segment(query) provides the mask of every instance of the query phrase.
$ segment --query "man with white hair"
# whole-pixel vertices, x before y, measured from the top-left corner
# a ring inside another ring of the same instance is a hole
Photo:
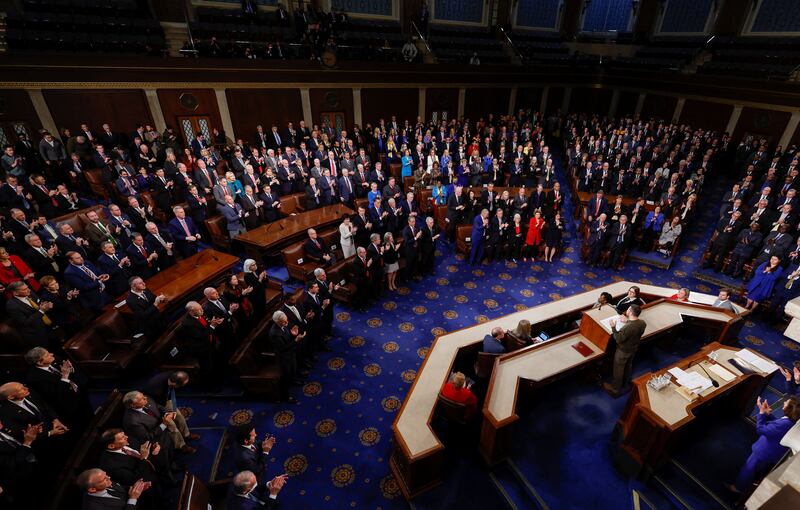
[[[492,329],[491,334],[484,336],[482,352],[497,354],[502,354],[506,352],[506,348],[503,343],[503,340],[505,336],[504,330],[500,327],[496,327]]]
[[[214,370],[219,363],[220,342],[216,330],[225,320],[221,318],[205,318],[202,305],[195,301],[190,301],[185,306],[186,313],[181,321],[179,328],[178,337],[182,339],[185,353],[177,352],[177,356],[187,355],[196,358],[200,366],[200,379],[202,383],[212,386],[220,386],[222,375],[219,370]]]
[[[110,476],[100,468],[93,468],[84,471],[77,477],[76,484],[85,491],[82,506],[82,510],[115,510],[119,509],[130,510],[140,508],[137,504],[143,492],[151,487],[151,483],[140,479],[127,489],[123,486],[113,482]]]
[[[291,404],[298,402],[289,394],[289,384],[303,384],[296,379],[297,371],[297,351],[306,333],[300,331],[297,325],[290,328],[288,318],[283,311],[275,311],[272,317],[273,322],[268,334],[268,344],[277,357],[281,373],[280,385],[281,389],[281,400]]]
[[[51,407],[38,397],[32,394],[25,385],[18,382],[9,382],[0,386],[0,419],[5,427],[3,431],[15,437],[18,441],[22,441],[23,435],[30,425],[41,426],[38,437],[49,438],[69,433],[69,428],[62,423]]]
[[[220,341],[223,352],[232,351],[235,344],[235,334],[237,327],[234,317],[235,312],[239,309],[239,303],[230,303],[226,297],[220,295],[219,291],[213,287],[207,287],[203,291],[207,301],[203,308],[204,316],[213,319],[221,319],[220,325],[215,328],[216,334]]]
[[[187,445],[184,438],[178,430],[175,423],[175,411],[170,412],[153,402],[140,391],[135,390],[127,393],[123,396],[123,403],[125,410],[123,415],[122,426],[134,448],[138,448],[147,441],[153,446],[156,442],[161,446],[162,452],[158,458],[158,468],[164,472],[168,472],[172,464],[173,450],[188,454],[197,452],[195,448]]]
[[[276,499],[280,491],[286,483],[288,479],[288,475],[284,474],[276,476],[266,484],[265,490],[259,489],[256,475],[251,471],[242,471],[234,476],[227,495],[226,502],[226,508],[229,510],[245,510],[266,509],[275,508],[277,505]]]

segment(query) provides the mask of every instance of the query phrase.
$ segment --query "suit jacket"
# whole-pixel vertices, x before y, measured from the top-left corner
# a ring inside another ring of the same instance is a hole
[[[497,341],[492,335],[486,335],[484,338],[482,352],[489,353],[501,354],[506,352],[506,348],[502,343]]]
[[[0,439],[0,482],[5,488],[14,483],[28,479],[32,474],[37,463],[37,459],[32,448],[19,444],[13,443]]]
[[[283,331],[276,323],[271,325],[268,335],[268,340],[270,348],[277,356],[279,364],[283,368],[291,365],[295,359],[295,352],[297,348],[297,342],[295,342],[288,325]]]
[[[22,441],[25,428],[29,425],[43,423],[43,431],[39,436],[46,437],[48,431],[52,430],[52,424],[54,420],[59,418],[53,409],[41,398],[32,390],[26,401],[36,407],[31,412],[7,400],[0,401],[0,420],[3,424],[5,432],[15,437],[18,441]]]
[[[177,218],[174,218],[168,222],[168,227],[169,231],[173,238],[179,243],[186,243],[187,234]],[[198,231],[194,223],[190,217],[184,218],[187,227],[192,236],[197,236]]]
[[[587,214],[595,219],[602,213],[606,212],[608,208],[608,200],[604,197],[598,201],[596,195],[589,200],[587,207]]]
[[[74,235],[67,237],[60,234],[56,239],[56,245],[58,248],[60,253],[64,253],[65,254],[70,251],[74,251],[80,253],[84,259],[88,258],[88,252],[84,246],[78,246],[76,240],[75,241],[76,236]]]
[[[46,275],[57,276],[60,271],[53,266],[53,262],[58,266],[57,261],[53,258],[51,258],[42,254],[36,249],[30,247],[22,252],[22,257],[32,270],[35,272],[37,279]],[[46,251],[47,247],[42,246]]]
[[[226,497],[226,510],[267,510],[277,508],[278,504],[276,500],[269,498],[267,490],[259,491],[262,487],[260,484],[253,493],[252,497],[243,497],[234,493],[232,483]],[[257,500],[252,498],[257,498]]]
[[[74,288],[80,290],[78,297],[80,303],[85,307],[94,310],[99,310],[107,303],[108,297],[104,291],[105,285],[98,280],[94,280],[77,266],[68,264],[65,270],[64,275],[68,284]],[[84,265],[98,277],[102,274],[99,269],[89,262],[85,260]]]
[[[141,510],[139,503],[136,505],[127,504],[127,491],[121,488],[114,490],[115,498],[110,498],[93,496],[88,494],[84,494],[81,510]]]
[[[117,483],[127,486],[133,485],[137,480],[142,479],[153,482],[156,481],[156,476],[155,471],[151,463],[143,459],[138,458],[126,454],[113,452],[105,448],[100,454],[98,462],[98,467],[103,470]]]
[[[232,206],[226,205],[222,206],[218,206],[218,209],[225,218],[227,223],[227,229],[230,231],[237,231],[241,229],[243,225],[242,221],[243,217],[243,210],[239,204],[233,203]]]
[[[110,279],[105,283],[109,293],[116,296],[123,293],[128,287],[128,280],[132,275],[129,267],[120,267],[118,262],[108,255],[104,253],[97,258],[97,266],[101,273],[109,274]],[[118,260],[122,259],[127,255],[119,252],[115,254]]]
[[[18,299],[14,297],[8,299],[5,306],[7,315],[11,320],[18,333],[27,343],[29,347],[40,346],[48,346],[49,327],[43,323],[43,316],[39,311],[34,309],[29,305],[22,302]],[[31,298],[38,303],[40,299],[31,291]]]
[[[197,318],[191,317],[187,312],[181,321],[180,328],[181,347],[185,349],[186,353],[199,359],[201,364],[208,361],[208,357],[214,353],[218,342],[215,330],[210,328],[210,322],[207,318],[205,327]]]
[[[148,410],[151,414],[130,408],[126,408],[123,415],[122,426],[125,432],[131,439],[131,446],[137,448],[142,444],[147,441],[153,442],[158,441],[161,445],[162,449],[168,449],[173,445],[169,437],[169,433],[167,429],[162,430],[160,426],[166,410],[153,402],[149,402],[143,409]],[[168,445],[163,442],[169,441]]]
[[[236,472],[246,471],[244,470],[252,471],[257,477],[260,484],[266,471],[265,461],[266,455],[264,454],[260,443],[256,441],[252,448],[239,444],[233,446],[234,463]],[[262,483],[266,483],[265,479]]]
[[[453,224],[457,223],[463,217],[464,209],[459,210],[455,209],[459,206],[466,205],[466,199],[464,193],[458,198],[455,193],[448,196],[447,207],[447,213],[446,218]]]
[[[143,293],[145,300],[133,293],[129,291],[126,296],[126,302],[136,319],[140,331],[149,337],[163,328],[164,319],[160,311],[155,305],[155,294],[146,288]]]
[[[316,241],[320,244],[317,246],[310,238],[306,240],[303,246],[304,248],[305,255],[316,262],[324,262],[323,255],[328,255],[332,252],[325,242],[321,237],[317,237]]]
[[[85,227],[84,232],[85,238],[94,246],[99,247],[102,242],[108,241],[114,243],[116,247],[120,244],[118,239],[113,235],[111,226],[107,222],[100,221],[105,230],[96,224],[90,224]]]

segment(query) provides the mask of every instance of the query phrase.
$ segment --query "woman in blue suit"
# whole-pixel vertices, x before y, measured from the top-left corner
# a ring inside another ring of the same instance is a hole
[[[734,485],[728,485],[729,489],[740,494],[750,492],[754,483],[781,459],[788,449],[779,443],[786,433],[793,427],[800,417],[800,401],[796,396],[791,396],[784,401],[782,418],[777,418],[771,414],[770,406],[766,399],[757,398],[758,411],[756,429],[759,437],[752,446],[751,453],[741,470]]]
[[[651,251],[655,237],[660,234],[664,219],[664,215],[661,211],[661,207],[657,205],[654,210],[648,213],[644,222],[642,229],[642,237],[640,247],[642,251],[647,252]]]
[[[413,173],[413,158],[409,149],[406,149],[402,158],[401,159],[402,167],[401,174],[402,178],[411,177]]]
[[[759,265],[755,271],[753,277],[748,286],[746,307],[751,310],[757,307],[759,303],[769,298],[772,292],[776,281],[781,277],[783,270],[780,264],[780,258],[774,255],[769,258],[770,260]]]

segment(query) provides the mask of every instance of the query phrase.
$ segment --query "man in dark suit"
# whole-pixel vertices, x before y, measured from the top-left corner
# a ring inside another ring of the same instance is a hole
[[[794,242],[790,233],[788,224],[781,224],[776,231],[772,231],[764,238],[762,247],[753,264],[753,268],[757,268],[760,265],[768,261],[773,255],[783,259],[790,250]]]
[[[168,226],[169,232],[175,240],[177,251],[181,254],[183,258],[187,258],[198,252],[198,242],[201,238],[201,234],[192,220],[186,216],[184,208],[180,206],[175,206],[173,210],[175,217],[169,221]]]
[[[446,216],[448,232],[448,237],[451,242],[455,240],[456,229],[457,225],[463,222],[464,211],[466,207],[465,203],[465,199],[463,195],[463,188],[456,185],[454,193],[448,196],[447,203],[447,211]]]
[[[110,295],[117,296],[125,292],[128,287],[128,281],[132,275],[131,268],[131,261],[129,257],[121,252],[116,252],[114,244],[107,242],[103,242],[101,246],[102,253],[97,260],[97,266],[101,273],[110,275],[106,283],[106,287]]]
[[[560,182],[555,182],[552,189],[547,193],[542,211],[544,216],[548,219],[553,217],[555,213],[560,211],[563,205],[564,197],[560,189]]]
[[[367,258],[367,253],[365,247],[359,246],[356,251],[356,256],[353,260],[350,267],[353,278],[353,283],[355,287],[355,293],[353,297],[353,307],[357,309],[364,310],[369,299],[372,294],[372,260]],[[382,270],[382,268],[377,268],[377,270]]]
[[[82,472],[76,480],[76,484],[85,491],[82,504],[82,510],[142,510],[142,508],[137,504],[143,493],[151,487],[151,483],[140,479],[128,488],[114,482],[108,474],[101,469],[93,468]]]
[[[137,450],[129,446],[129,438],[121,428],[111,428],[103,432],[100,437],[100,442],[105,448],[99,457],[97,465],[120,483],[127,486],[133,485],[137,480],[143,480],[153,484],[151,496],[160,492],[158,486],[159,477],[155,467],[158,456],[161,452],[161,446],[158,442],[151,443],[147,441],[139,445]],[[171,472],[166,472],[167,478],[170,478]],[[173,476],[171,481],[175,481]]]
[[[334,306],[335,301],[332,293],[339,288],[339,284],[328,281],[327,274],[323,268],[316,268],[313,273],[314,277],[314,281],[319,285],[319,295],[323,303],[322,324],[322,333],[324,337],[330,337],[332,334],[332,326],[334,319]]]
[[[162,231],[154,222],[149,222],[145,224],[145,230],[147,233],[144,238],[146,248],[148,252],[154,253],[158,253],[158,266],[162,270],[175,264],[175,258],[173,249],[174,243],[172,236],[166,229]]]
[[[181,346],[187,354],[197,359],[200,367],[199,377],[202,383],[212,388],[221,387],[221,379],[223,375],[217,368],[219,364],[220,343],[215,330],[225,319],[219,318],[207,319],[204,315],[203,307],[195,301],[189,301],[185,307],[186,313],[180,323],[180,337],[182,342]]]
[[[265,510],[276,508],[278,504],[276,501],[278,494],[288,479],[288,475],[283,474],[275,477],[266,483],[262,489],[257,488],[258,484],[258,480],[255,474],[250,471],[243,471],[234,476],[226,498],[226,509],[231,510]]]
[[[152,206],[142,207],[138,199],[134,197],[129,197],[125,215],[131,224],[130,229],[136,232],[145,232],[145,225],[155,219],[152,214],[153,210]]]
[[[131,244],[126,248],[127,257],[130,262],[131,272],[136,275],[142,278],[147,279],[154,275],[160,270],[157,252],[150,252],[145,244],[143,236],[140,233],[136,232],[131,235]]]
[[[5,306],[7,315],[19,334],[27,343],[28,347],[47,346],[50,342],[49,338],[52,330],[52,322],[46,313],[53,307],[52,303],[41,301],[22,280],[8,284],[7,290],[11,295]]]
[[[151,195],[157,208],[166,214],[170,214],[170,206],[172,202],[172,192],[174,185],[174,183],[172,179],[166,177],[162,168],[155,171],[155,175],[151,181]]]
[[[716,271],[720,271],[727,255],[743,226],[741,219],[741,212],[737,211],[732,214],[730,218],[724,217],[719,220],[716,229],[717,236],[712,243],[708,259],[705,262],[702,267],[707,268],[713,266]]]
[[[184,453],[195,453],[196,449],[186,444],[184,438],[177,429],[174,422],[175,412],[169,412],[163,407],[151,402],[141,391],[130,391],[123,396],[123,404],[126,408],[123,415],[122,425],[125,432],[130,438],[134,447],[138,447],[148,441],[152,444],[158,442],[161,446],[163,457],[159,454],[158,464],[166,470],[170,468],[174,450]]]
[[[352,224],[356,227],[355,240],[356,245],[359,246],[366,247],[369,242],[369,236],[372,231],[372,224],[366,210],[363,206],[358,206],[356,214],[351,218]]]
[[[226,359],[233,353],[237,345],[235,335],[237,331],[237,324],[233,317],[239,307],[239,303],[229,303],[227,298],[220,295],[216,288],[212,287],[208,287],[204,289],[204,295],[207,301],[203,307],[204,316],[212,320],[217,319],[221,321],[215,329],[215,333],[221,343],[221,350]]]
[[[62,222],[57,225],[58,229],[59,235],[56,239],[56,245],[61,253],[77,252],[84,258],[88,258],[88,254],[89,242],[82,237],[74,235],[73,227],[68,223]]]
[[[266,484],[268,480],[265,475],[267,471],[265,461],[275,444],[276,438],[267,433],[261,442],[257,442],[257,433],[252,423],[248,423],[237,427],[235,431],[235,438],[236,442],[233,448],[234,467],[237,471],[250,471],[254,473],[261,484]]]
[[[306,332],[300,332],[298,326],[289,327],[288,319],[285,313],[281,311],[275,311],[272,316],[273,322],[268,334],[268,341],[270,348],[277,358],[281,373],[281,399],[291,404],[298,403],[295,399],[289,395],[289,385],[296,382],[297,366],[296,352],[298,345],[305,336]]]
[[[317,232],[313,229],[308,229],[308,238],[303,245],[305,256],[321,265],[332,265],[336,263],[336,256],[333,250],[328,247],[324,240],[318,236]]]
[[[425,225],[422,230],[423,234],[420,240],[421,261],[420,270],[423,276],[433,273],[435,260],[436,242],[440,236],[439,228],[435,224],[434,218],[429,216],[425,220]]]
[[[47,275],[58,276],[60,268],[56,259],[58,252],[57,246],[45,246],[39,236],[33,233],[25,234],[24,240],[27,246],[27,248],[21,252],[22,257],[34,272],[37,278]]]
[[[406,262],[406,277],[413,278],[418,281],[422,279],[417,273],[417,269],[419,256],[420,240],[423,234],[422,229],[417,226],[415,216],[409,216],[407,222],[402,232],[404,253]]]
[[[588,239],[589,253],[588,263],[590,267],[596,266],[600,259],[602,251],[606,246],[610,229],[610,226],[605,213],[601,213],[595,221],[591,225],[589,229],[589,237]]]
[[[87,261],[77,252],[70,252],[66,254],[69,263],[65,270],[65,279],[70,286],[80,291],[78,299],[82,306],[88,309],[99,313],[111,298],[106,291],[106,283],[109,279],[109,275],[101,272],[97,267]]]
[[[356,195],[356,188],[349,174],[349,171],[345,168],[341,168],[342,175],[338,181],[338,189],[341,202],[349,207],[353,207],[354,202]]]
[[[69,359],[57,364],[54,355],[46,349],[41,347],[36,347],[25,353],[25,360],[29,366],[27,377],[27,382],[30,387],[50,404],[58,415],[72,428],[79,430],[89,421],[93,414],[86,390],[87,378],[76,373]]]
[[[198,159],[196,163],[198,168],[194,171],[194,182],[198,185],[199,189],[204,191],[205,195],[211,192],[211,191],[218,182],[218,178],[216,174],[213,170],[209,170],[203,160]]]
[[[0,420],[0,487],[4,488],[0,496],[0,503],[11,510],[18,509],[33,508],[38,502],[37,493],[33,484],[36,480],[32,475],[38,467],[38,460],[31,446],[40,433],[41,425],[29,425],[24,429],[22,438],[18,439],[7,432],[2,422]]]
[[[183,371],[175,371],[171,372],[161,372],[152,377],[142,385],[142,391],[151,398],[154,403],[163,407],[169,412],[175,412],[175,416],[174,421],[177,429],[181,434],[186,442],[199,440],[201,436],[190,432],[185,417],[179,407],[177,399],[177,391],[187,385],[190,381],[188,373]]]
[[[590,223],[594,222],[599,216],[599,215],[608,211],[608,200],[604,197],[604,193],[602,190],[598,190],[595,196],[590,199],[586,208],[586,221]]]
[[[608,238],[607,246],[610,251],[606,267],[616,268],[619,261],[622,255],[629,245],[632,238],[632,229],[628,222],[627,216],[623,214],[619,219],[611,228],[610,234]]]
[[[9,382],[0,386],[0,419],[6,428],[3,430],[21,442],[29,425],[41,426],[37,438],[52,438],[66,434],[70,430],[61,421],[53,409],[42,399],[36,395],[32,394],[26,386],[18,382]],[[48,445],[55,444],[48,441]]]
[[[154,341],[161,335],[166,328],[165,320],[157,306],[167,301],[167,297],[162,294],[157,296],[152,292],[146,288],[146,284],[141,277],[135,276],[128,281],[129,291],[126,296],[126,303],[134,315],[138,329],[149,341]]]

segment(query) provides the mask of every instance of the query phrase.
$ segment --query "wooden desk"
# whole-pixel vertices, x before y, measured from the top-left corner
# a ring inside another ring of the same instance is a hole
[[[656,468],[663,463],[682,433],[695,418],[696,412],[710,403],[725,396],[737,411],[744,414],[751,410],[756,396],[766,387],[771,374],[760,372],[744,374],[729,362],[741,348],[725,346],[716,342],[705,346],[697,353],[669,367],[643,375],[633,381],[633,389],[622,415],[618,421],[614,435],[617,449],[619,466],[632,476]],[[695,401],[690,402],[676,391],[675,379],[668,387],[656,392],[646,384],[653,375],[662,375],[674,366],[689,372],[696,372],[705,377],[711,377],[720,384],[717,388],[712,387],[702,392]],[[708,358],[708,354],[714,351],[719,354],[716,364],[721,365],[736,377],[730,381],[726,381],[707,368],[715,363]],[[769,359],[759,353],[752,351],[763,359]]]
[[[306,231],[310,228],[319,229],[334,225],[338,226],[344,216],[348,216],[354,214],[353,210],[342,204],[335,204],[289,216],[248,231],[236,237],[234,240],[242,244],[249,257],[259,261],[268,254],[306,237]]]
[[[545,343],[528,347],[499,357],[491,377],[483,410],[484,416],[480,440],[479,450],[488,464],[493,465],[505,459],[513,447],[513,424],[519,419],[515,409],[522,397],[520,389],[529,390],[542,387],[575,371],[600,362],[608,352],[611,336],[611,329],[600,321],[618,315],[612,306],[584,311],[579,329],[563,334]],[[644,305],[641,317],[647,324],[642,340],[647,340],[665,333],[689,320],[702,320],[713,324],[715,333],[714,339],[728,338],[731,326],[740,320],[734,312],[705,306],[666,300],[662,298]],[[572,345],[581,342],[591,350],[590,355],[583,357]],[[653,286],[643,287],[642,292],[653,296]]]
[[[409,499],[440,483],[444,447],[430,427],[440,389],[447,379],[460,350],[479,344],[484,336],[497,326],[507,330],[515,328],[521,318],[540,324],[558,317],[580,312],[592,306],[601,292],[608,292],[613,296],[623,296],[631,285],[638,285],[644,295],[667,297],[675,293],[674,289],[621,281],[512,314],[481,324],[445,334],[435,339],[396,417],[392,427],[395,443],[390,463],[390,467],[405,497]],[[487,394],[487,403],[484,407],[484,417],[496,394],[505,397],[505,392],[510,392],[515,406],[519,374],[510,376],[511,385],[494,385],[495,391]],[[563,347],[556,349],[558,337],[547,344],[527,348],[517,352],[541,351],[537,360],[564,355]],[[573,365],[566,354],[562,361],[557,360],[542,377],[561,375]],[[511,364],[503,366],[496,363],[492,378],[505,377],[503,373]]]
[[[163,294],[168,298],[167,302],[160,304],[159,308],[162,312],[175,310],[184,305],[184,301],[201,288],[210,285],[215,280],[231,270],[239,261],[238,257],[211,249],[206,249],[186,259],[180,260],[174,265],[146,280],[147,288],[156,295]],[[119,308],[123,314],[133,314],[126,304]],[[122,302],[125,298],[120,298],[106,308],[110,310],[114,308],[116,304]]]

